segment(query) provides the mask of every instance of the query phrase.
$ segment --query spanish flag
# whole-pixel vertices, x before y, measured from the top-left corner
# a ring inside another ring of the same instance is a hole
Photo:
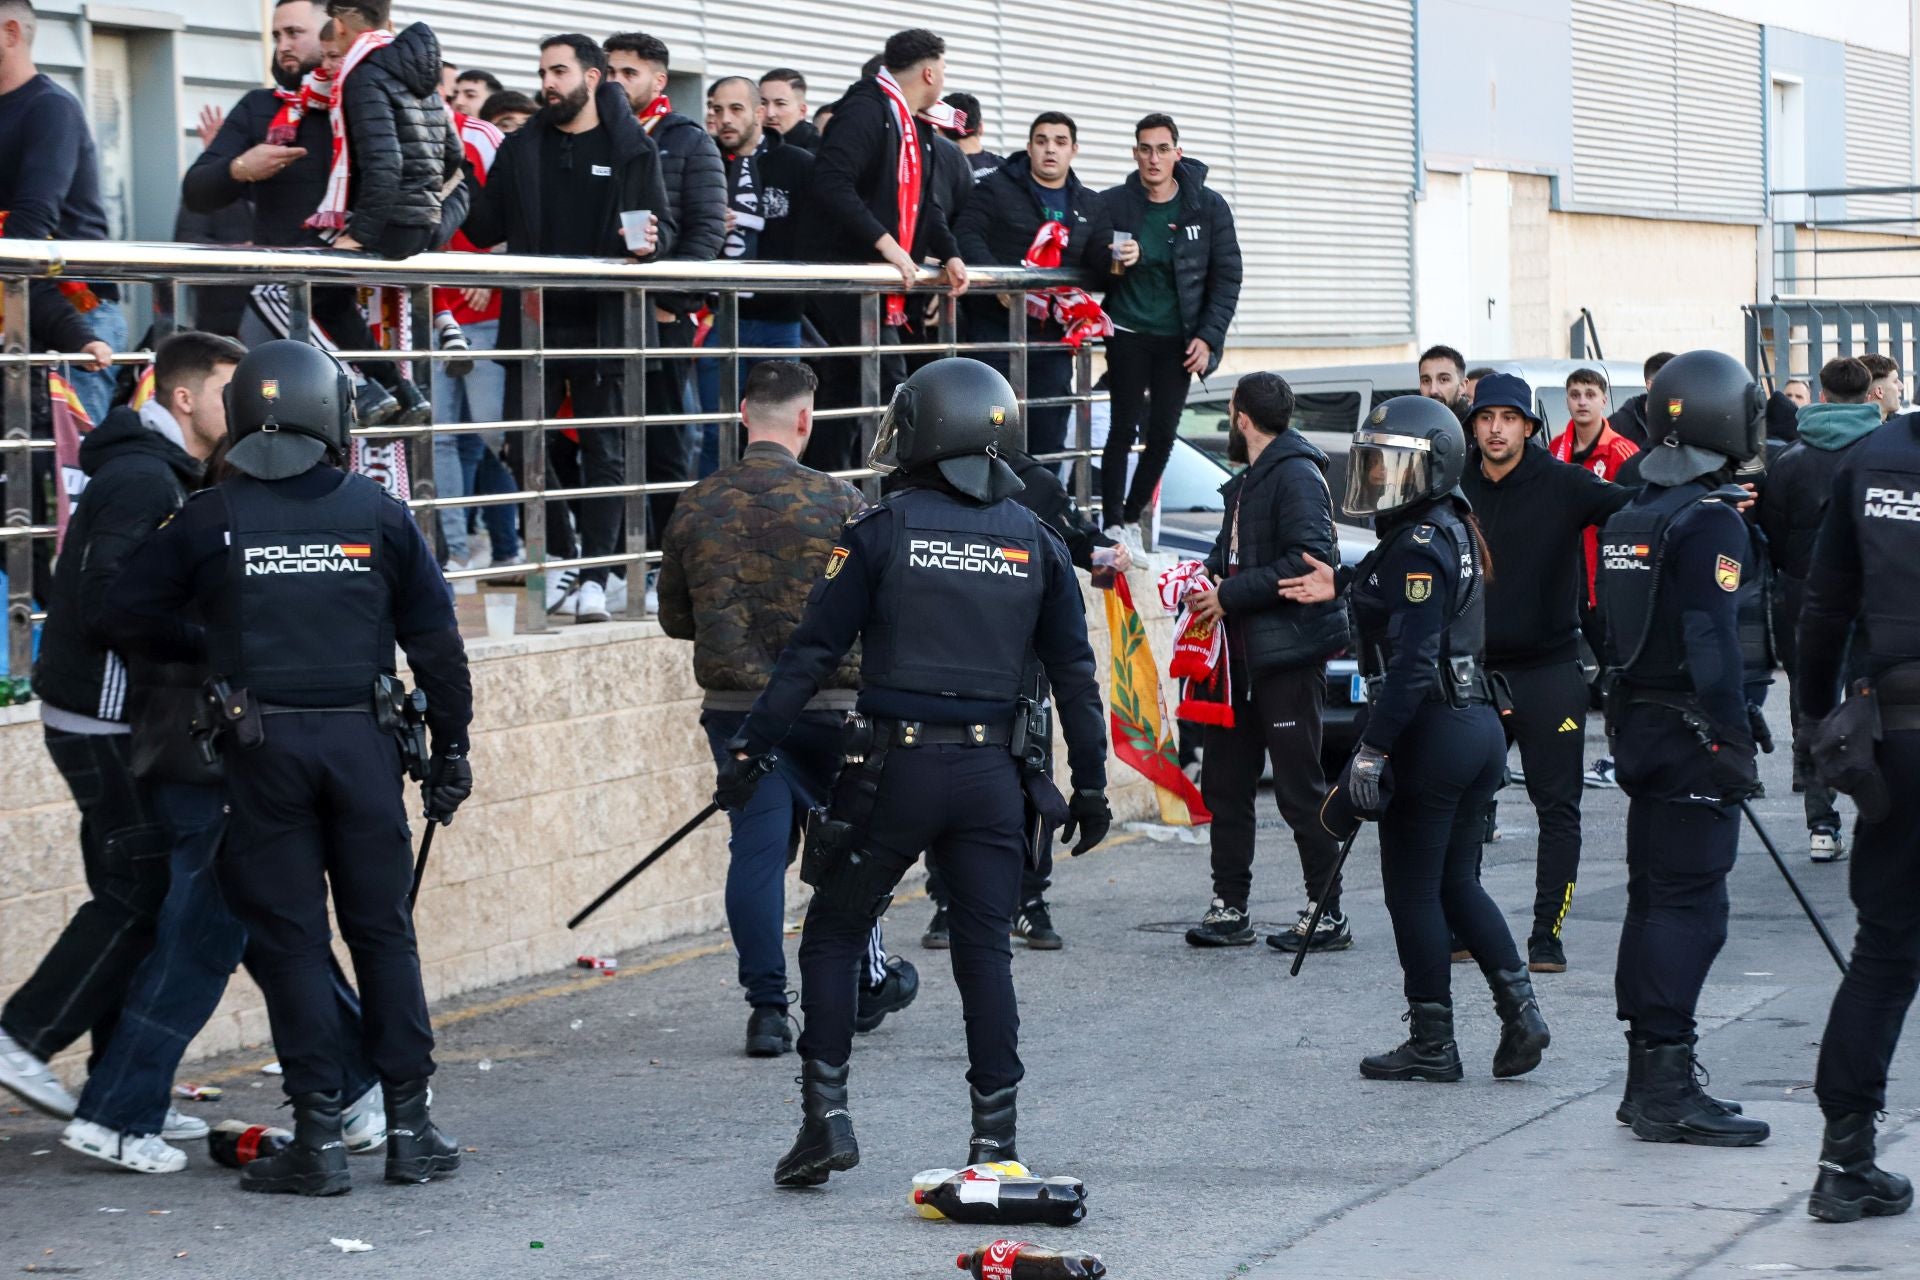
[[[371,554],[371,548],[369,544],[355,543],[357,544],[341,544],[339,553],[346,558],[368,558]]]
[[[1170,826],[1208,825],[1212,820],[1197,788],[1179,766],[1176,740],[1161,691],[1155,661],[1132,598],[1127,576],[1118,574],[1112,591],[1105,593],[1111,652],[1110,722],[1113,754],[1154,783],[1162,821]]]
[[[1028,551],[1016,548],[1003,547],[998,549],[998,555],[1005,561],[1020,564],[1025,564],[1030,562],[1031,557]]]

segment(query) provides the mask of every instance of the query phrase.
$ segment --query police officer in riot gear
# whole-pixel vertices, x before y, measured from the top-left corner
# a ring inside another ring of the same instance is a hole
[[[1409,1004],[1410,1037],[1396,1049],[1362,1059],[1360,1072],[1369,1079],[1458,1081],[1464,1072],[1454,1035],[1450,971],[1450,933],[1465,942],[1484,972],[1503,1028],[1492,1067],[1497,1078],[1521,1075],[1537,1066],[1551,1039],[1524,963],[1499,909],[1478,882],[1477,867],[1488,806],[1504,778],[1505,742],[1481,660],[1484,643],[1484,581],[1490,569],[1483,539],[1457,486],[1468,459],[1465,434],[1455,413],[1437,400],[1408,396],[1382,403],[1353,437],[1345,513],[1375,519],[1381,542],[1350,575],[1350,595],[1370,691],[1368,716],[1342,786],[1358,814],[1379,819],[1383,881]]]
[[[877,469],[902,472],[906,485],[850,521],[776,670],[733,745],[734,767],[723,772],[716,798],[729,807],[739,799],[735,779],[777,748],[803,706],[857,638],[862,647],[859,713],[870,724],[870,741],[851,749],[828,819],[812,824],[801,874],[815,888],[800,942],[804,1124],[774,1176],[781,1185],[816,1185],[859,1162],[846,1096],[858,969],[868,933],[904,873],[925,849],[947,885],[954,974],[966,1014],[973,1124],[969,1161],[1015,1158],[1016,1092],[1022,1074],[1008,932],[1019,903],[1029,793],[1081,854],[1102,841],[1109,827],[1101,704],[1080,592],[1065,546],[1041,518],[1012,499],[1022,484],[1000,455],[1023,444],[1017,401],[1005,378],[980,361],[952,357],[925,366],[900,386],[869,459]],[[1044,666],[1068,741],[1073,797],[1064,803],[1045,776],[1021,765],[1031,709],[1020,701],[1030,656]]]
[[[1850,447],[1839,463],[1813,552],[1797,637],[1798,663],[1793,682],[1805,719],[1816,740],[1837,729],[1865,739],[1875,785],[1846,784],[1860,806],[1849,882],[1858,925],[1849,967],[1834,999],[1820,1049],[1815,1089],[1826,1123],[1810,1214],[1830,1222],[1901,1213],[1913,1203],[1911,1182],[1875,1166],[1875,1113],[1885,1109],[1889,1065],[1920,976],[1920,732],[1920,414],[1897,415]],[[1863,657],[1848,639],[1865,633],[1867,681],[1835,712],[1843,670]]]
[[[1640,466],[1646,488],[1604,525],[1600,541],[1600,599],[1607,625],[1607,719],[1621,786],[1629,795],[1628,902],[1616,970],[1617,1017],[1628,1024],[1629,1072],[1620,1118],[1643,1140],[1746,1147],[1767,1139],[1769,1127],[1704,1093],[1694,1078],[1695,1005],[1711,965],[1725,939],[1729,912],[1726,879],[1736,858],[1741,802],[1758,788],[1738,620],[1738,593],[1748,573],[1751,541],[1738,508],[1750,495],[1732,483],[1736,468],[1761,451],[1765,396],[1738,362],[1716,352],[1696,351],[1673,358],[1656,376],[1648,392],[1649,444]]]
[[[403,506],[365,477],[344,472],[352,414],[352,380],[333,357],[304,342],[278,341],[257,346],[239,365],[228,393],[232,477],[197,495],[133,557],[115,588],[119,631],[162,659],[207,660],[217,674],[219,745],[226,762],[231,822],[219,869],[229,904],[245,926],[294,1112],[295,1141],[283,1154],[249,1163],[240,1177],[245,1190],[331,1196],[351,1189],[342,1140],[342,1031],[329,970],[328,889],[365,1003],[364,1050],[383,1079],[388,1126],[386,1177],[393,1182],[422,1182],[458,1168],[458,1148],[432,1125],[426,1104],[433,1045],[409,904],[412,862],[396,720],[395,644],[404,649],[426,699],[433,749],[424,789],[427,820],[447,822],[472,789],[466,754],[471,685],[449,591],[427,543]],[[205,629],[180,620],[195,605]]]

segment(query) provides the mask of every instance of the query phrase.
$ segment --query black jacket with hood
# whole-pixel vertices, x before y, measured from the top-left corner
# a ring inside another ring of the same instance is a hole
[[[1307,573],[1306,553],[1331,566],[1339,563],[1332,497],[1326,480],[1327,456],[1296,430],[1287,429],[1270,441],[1251,465],[1221,486],[1226,516],[1205,568],[1219,583],[1219,600],[1226,614],[1230,656],[1244,661],[1251,677],[1318,664],[1350,643],[1346,609],[1340,600],[1301,605],[1279,597],[1278,580]],[[1238,564],[1229,564],[1236,519],[1239,533]]]
[[[954,230],[962,258],[972,265],[1019,266],[1044,222],[1027,154],[1020,151],[979,181]],[[1064,188],[1048,195],[1064,200],[1069,241],[1061,253],[1061,266],[1096,272],[1109,262],[1114,228],[1103,200],[1070,170]],[[998,298],[986,296],[966,301],[975,324],[998,325],[1003,333],[1006,312]]]
[[[443,243],[457,230],[467,204],[463,185],[451,185],[462,174],[464,152],[438,91],[442,59],[437,37],[425,23],[414,23],[399,33],[392,42],[367,54],[343,85],[351,173],[347,233],[372,252],[387,252],[389,227],[435,231],[433,243]]]
[[[883,235],[898,233],[897,180],[900,135],[892,106],[876,81],[867,78],[852,86],[835,106],[829,127],[816,150],[813,194],[802,243],[810,260],[841,263],[868,263],[881,261],[875,245]],[[913,245],[904,246],[917,262],[929,258],[942,262],[960,255],[943,207],[935,192],[937,169],[932,142],[934,127],[922,119],[914,120],[922,158],[922,196]]]
[[[82,440],[79,461],[88,481],[75,506],[53,572],[40,651],[32,673],[35,693],[52,707],[103,721],[128,721],[128,683],[125,663],[105,640],[101,623],[112,585],[130,554],[182,504],[202,473],[202,464],[165,436],[147,426],[136,411],[123,406],[114,410]]]
[[[660,118],[650,135],[659,153],[668,206],[672,210],[676,228],[674,247],[660,258],[687,261],[709,261],[719,257],[724,244],[728,189],[724,165],[718,147],[700,123],[676,111]]]
[[[613,151],[612,181],[600,184],[595,241],[569,248],[571,255],[630,260],[621,226],[621,211],[652,210],[659,238],[651,262],[669,256],[676,241],[677,228],[666,193],[658,148],[637,121],[623,88],[609,81],[600,85],[595,100],[602,128],[608,131]],[[548,197],[559,198],[564,194],[544,192],[541,186],[541,150],[558,130],[545,108],[505,139],[463,229],[472,243],[482,251],[504,242],[511,254],[540,254],[543,208]],[[596,341],[599,345],[621,345],[623,319],[622,294],[598,293]],[[511,294],[502,309],[501,346],[520,344],[520,306]]]
[[[1231,210],[1224,198],[1204,184],[1208,166],[1189,157],[1176,162],[1174,173],[1179,185],[1179,209],[1176,221],[1163,229],[1145,226],[1150,203],[1138,173],[1130,174],[1123,183],[1100,194],[1113,229],[1130,231],[1142,241],[1150,234],[1164,234],[1173,246],[1174,270],[1186,340],[1198,337],[1210,348],[1209,362],[1201,376],[1211,375],[1221,360],[1228,329],[1236,313],[1243,277],[1243,262]]]

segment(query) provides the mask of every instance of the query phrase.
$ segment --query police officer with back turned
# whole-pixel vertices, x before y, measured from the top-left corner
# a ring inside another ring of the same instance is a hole
[[[1758,792],[1755,741],[1745,697],[1737,595],[1751,558],[1749,534],[1737,507],[1750,496],[1732,483],[1735,467],[1760,453],[1764,437],[1764,394],[1738,362],[1718,352],[1694,351],[1673,358],[1655,376],[1647,396],[1648,443],[1640,470],[1647,487],[1604,525],[1600,540],[1599,594],[1607,629],[1606,711],[1621,786],[1628,793],[1628,899],[1616,970],[1617,1017],[1628,1024],[1629,1069],[1619,1117],[1641,1140],[1746,1147],[1766,1140],[1769,1126],[1706,1094],[1695,1081],[1695,1003],[1726,934],[1729,910],[1726,880],[1737,855],[1741,801]]]
[[[1920,414],[1897,415],[1853,445],[1839,462],[1811,561],[1797,639],[1799,667],[1793,683],[1805,719],[1834,722],[1811,727],[1815,741],[1863,715],[1870,727],[1876,701],[1879,734],[1863,733],[1878,785],[1848,784],[1861,810],[1849,876],[1858,925],[1850,964],[1835,996],[1821,1046],[1814,1089],[1826,1121],[1817,1180],[1808,1205],[1811,1215],[1832,1222],[1905,1212],[1914,1199],[1910,1180],[1875,1166],[1875,1113],[1885,1110],[1889,1065],[1920,978]],[[1855,630],[1867,638],[1867,693],[1856,690],[1837,713],[1834,704]]]
[[[294,1113],[295,1140],[283,1153],[245,1165],[240,1185],[251,1191],[333,1196],[351,1190],[342,1136],[343,1036],[329,968],[328,889],[363,995],[366,1054],[385,1082],[388,1181],[416,1183],[457,1170],[459,1151],[429,1120],[427,1100],[433,1045],[409,904],[412,861],[402,774],[403,699],[394,676],[397,641],[429,702],[424,716],[434,744],[423,791],[427,821],[447,822],[472,789],[466,750],[472,703],[468,670],[448,590],[431,550],[405,509],[373,482],[345,471],[353,406],[351,378],[334,358],[307,343],[282,340],[259,345],[242,361],[227,392],[234,477],[194,496],[131,560],[115,586],[123,631],[160,659],[207,660],[217,676],[219,739],[227,770],[231,823],[220,865],[221,885],[248,935]],[[179,620],[191,605],[207,620],[204,630]]]
[[[1104,839],[1109,827],[1101,704],[1079,586],[1063,542],[1039,516],[1013,500],[1023,484],[1001,456],[1024,445],[1016,398],[1005,378],[982,362],[954,357],[927,365],[901,384],[868,459],[878,470],[902,472],[906,485],[849,522],[799,625],[724,766],[716,798],[731,808],[857,637],[862,651],[859,711],[870,724],[870,743],[851,749],[827,819],[811,825],[801,876],[815,888],[801,939],[803,1125],[774,1175],[780,1185],[818,1185],[859,1162],[846,1096],[858,970],[868,934],[904,873],[925,849],[947,885],[954,974],[965,1012],[972,1110],[969,1162],[1016,1159],[1016,1094],[1021,1075],[1008,929],[1019,903],[1028,797],[1083,854]],[[1068,744],[1074,795],[1066,803],[1037,770],[1022,768],[1028,726],[1042,717],[1021,699],[1030,654],[1045,668]]]

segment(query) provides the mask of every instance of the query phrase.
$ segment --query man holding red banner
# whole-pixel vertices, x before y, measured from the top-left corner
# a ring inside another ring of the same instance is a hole
[[[1097,193],[1083,185],[1071,167],[1078,150],[1076,122],[1064,113],[1050,110],[1037,116],[1030,127],[1027,149],[981,180],[954,229],[962,258],[980,264],[1081,267],[1102,272],[1112,259],[1112,224]],[[1028,353],[1027,394],[1034,399],[1064,397],[1072,391],[1073,349],[1088,338],[1112,333],[1111,323],[1091,296],[1079,289],[1059,289],[1029,296],[1025,341],[1045,347]],[[1071,405],[1032,406],[1027,412],[1029,453],[1043,456],[1064,448]],[[977,341],[1006,341],[1008,296],[970,301],[971,335]],[[984,354],[984,361],[1008,375],[1009,353]],[[1138,256],[1138,244],[1127,243],[1125,262]]]

